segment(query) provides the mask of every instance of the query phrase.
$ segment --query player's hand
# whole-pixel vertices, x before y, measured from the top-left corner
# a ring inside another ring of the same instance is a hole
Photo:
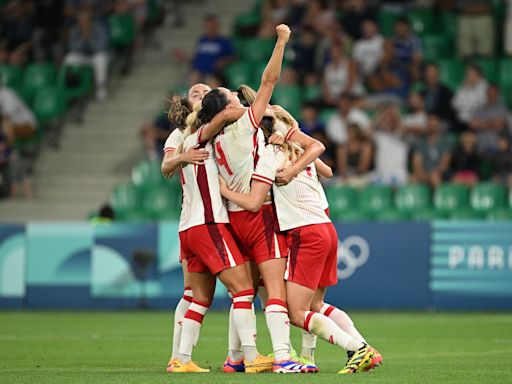
[[[276,175],[276,184],[279,185],[285,185],[292,181],[297,175],[298,173],[294,166],[289,166],[285,168],[278,170],[278,172]]]
[[[281,24],[276,27],[277,37],[278,35],[278,40],[284,43],[287,43],[289,39],[291,32],[291,30],[288,25],[284,24]]]
[[[209,156],[209,152],[203,149],[198,149],[199,145],[194,146],[188,149],[188,150],[181,154],[181,160],[182,162],[190,164],[199,165],[203,164],[205,160],[207,160]]]
[[[281,132],[277,131],[270,136],[269,141],[270,144],[278,145],[282,145],[285,141],[284,135]]]

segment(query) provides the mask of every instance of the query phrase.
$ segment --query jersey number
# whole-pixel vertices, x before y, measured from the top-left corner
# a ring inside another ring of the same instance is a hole
[[[234,174],[230,168],[224,153],[221,147],[221,146],[220,142],[215,142],[216,146],[215,146],[217,154],[217,158],[218,164],[224,167],[230,177]]]

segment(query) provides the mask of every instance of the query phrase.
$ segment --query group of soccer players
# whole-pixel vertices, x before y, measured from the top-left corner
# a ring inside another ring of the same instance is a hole
[[[209,372],[192,362],[192,351],[198,340],[202,321],[212,301],[217,278],[227,287],[232,298],[229,320],[228,355],[224,364],[224,372],[248,372],[306,373],[319,371],[313,359],[317,336],[347,351],[348,360],[339,373],[356,373],[370,370],[382,363],[382,356],[368,344],[345,312],[324,302],[326,287],[337,284],[337,233],[328,215],[328,204],[317,174],[332,177],[332,170],[318,158],[324,149],[322,144],[301,132],[295,119],[281,107],[269,105],[273,90],[279,79],[285,47],[291,32],[288,26],[280,25],[276,27],[277,41],[272,55],[262,76],[258,92],[242,85],[236,93],[223,88],[212,89],[201,83],[191,87],[186,98],[173,98],[168,117],[180,128],[173,131],[166,142],[162,170],[165,177],[180,171],[183,195],[179,232],[185,291],[175,313],[172,355],[167,367],[169,373]],[[262,302],[274,352],[270,357],[259,354],[256,345],[256,324],[253,301],[257,292]],[[290,344],[290,323],[302,329],[302,349],[299,357]]]

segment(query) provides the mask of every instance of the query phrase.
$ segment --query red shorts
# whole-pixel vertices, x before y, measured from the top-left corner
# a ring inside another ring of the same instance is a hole
[[[287,232],[287,242],[289,249],[289,254],[286,272],[285,273],[285,279],[314,290],[323,287],[336,285],[337,281],[337,253],[338,237],[333,223],[325,223],[323,224],[315,224],[292,229]]]
[[[198,272],[198,273],[210,271],[213,275],[222,271],[246,263],[240,252],[232,235],[229,224],[215,224],[213,223],[196,226],[179,233],[182,257],[187,260],[187,268],[189,273]]]
[[[286,238],[282,233],[279,233],[276,215],[272,204],[267,204],[262,206],[258,212],[241,211],[229,212],[229,217],[231,225],[241,252],[247,260],[251,260],[259,264],[267,260],[286,257],[287,253]]]

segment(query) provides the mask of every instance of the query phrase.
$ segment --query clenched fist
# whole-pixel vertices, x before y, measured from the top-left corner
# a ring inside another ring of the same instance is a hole
[[[291,32],[291,30],[288,25],[284,24],[281,24],[276,27],[276,31],[278,36],[278,40],[283,41],[281,42],[287,43],[289,39]]]

